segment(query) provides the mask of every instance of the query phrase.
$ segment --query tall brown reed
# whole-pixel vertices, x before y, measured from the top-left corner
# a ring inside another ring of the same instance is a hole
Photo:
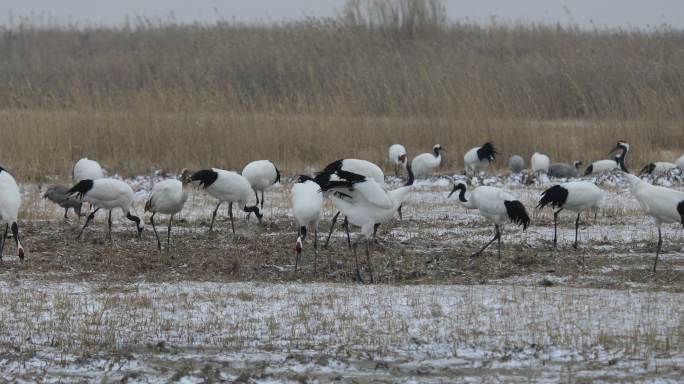
[[[39,179],[48,174],[69,174],[74,159],[86,155],[101,160],[110,170],[125,174],[139,173],[158,168],[176,170],[182,167],[218,166],[235,169],[252,159],[269,157],[291,172],[306,170],[345,155],[383,161],[388,144],[404,142],[413,154],[429,150],[437,141],[449,149],[448,171],[458,170],[464,150],[493,139],[504,154],[517,153],[527,156],[536,150],[550,154],[554,160],[601,159],[618,138],[634,142],[633,164],[659,159],[668,160],[684,152],[684,102],[684,34],[672,29],[609,31],[588,31],[573,27],[530,25],[494,25],[486,27],[465,23],[447,23],[441,2],[432,0],[380,0],[366,2],[350,1],[336,19],[311,19],[303,22],[260,25],[223,22],[212,25],[183,25],[147,22],[116,28],[35,27],[27,24],[0,33],[0,160],[21,179]]]

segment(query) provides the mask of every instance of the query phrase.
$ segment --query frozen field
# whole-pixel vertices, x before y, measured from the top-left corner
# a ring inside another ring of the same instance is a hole
[[[676,293],[506,286],[372,286],[321,284],[202,283],[150,284],[39,283],[14,281],[0,284],[0,302],[3,354],[0,358],[0,369],[5,380],[31,381],[31,377],[44,376],[51,381],[118,381],[167,382],[174,379],[184,382],[233,381],[239,377],[256,382],[290,381],[407,382],[441,382],[448,380],[468,382],[589,381],[597,380],[677,382],[684,376],[683,334],[684,330],[684,295]]]
[[[525,186],[511,179],[493,178],[478,182],[503,186],[522,199],[533,221],[526,232],[510,225],[504,229],[502,258],[497,258],[495,248],[476,259],[469,256],[493,235],[493,228],[473,211],[461,209],[454,198],[446,200],[452,182],[445,178],[419,182],[404,209],[404,220],[387,223],[379,231],[381,242],[373,246],[371,258],[378,286],[355,283],[353,252],[347,250],[343,231],[334,232],[334,242],[315,257],[308,242],[299,272],[293,271],[295,230],[289,211],[289,183],[267,192],[264,223],[245,222],[241,213],[236,215],[237,236],[231,235],[224,208],[213,233],[206,233],[214,201],[194,190],[173,232],[171,249],[158,252],[149,224],[142,239],[135,238],[133,225],[116,213],[113,241],[105,240],[105,215],[99,216],[80,242],[74,240],[79,224],[74,217],[64,222],[61,210],[40,198],[38,185],[25,185],[21,228],[28,258],[22,263],[13,255],[14,247],[9,241],[0,269],[0,377],[8,381],[32,381],[40,375],[47,382],[101,381],[154,382],[393,382],[682,382],[684,373],[684,232],[681,226],[664,226],[664,252],[655,275],[651,271],[657,234],[650,218],[645,216],[618,178],[605,180],[606,198],[597,218],[582,216],[579,250],[573,250],[574,218],[571,214],[561,214],[558,251],[552,249],[552,212],[533,209],[544,186]],[[129,180],[139,194],[139,215],[152,182],[149,177]],[[329,206],[320,231],[327,232],[333,211]],[[165,239],[165,217],[157,228]],[[365,276],[365,256],[359,258]]]

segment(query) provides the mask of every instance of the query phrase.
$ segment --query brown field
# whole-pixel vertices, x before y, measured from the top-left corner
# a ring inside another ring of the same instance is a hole
[[[628,162],[639,168],[645,161],[673,160],[684,152],[684,90],[684,35],[669,29],[609,31],[589,31],[569,26],[494,25],[487,27],[445,21],[437,1],[375,1],[375,9],[354,1],[338,18],[271,25],[247,25],[233,22],[186,26],[146,19],[115,29],[23,24],[0,32],[0,162],[21,180],[38,180],[50,174],[67,175],[74,160],[86,155],[99,160],[112,172],[128,175],[146,173],[154,169],[178,170],[183,167],[217,166],[237,170],[250,160],[268,157],[292,174],[340,157],[360,157],[383,162],[388,144],[403,142],[412,154],[428,151],[438,141],[448,150],[447,170],[462,168],[462,154],[471,147],[493,139],[503,153],[499,167],[512,152],[527,157],[537,149],[560,161],[601,159],[618,138],[634,143],[633,157]],[[387,4],[404,4],[393,12],[387,11]]]

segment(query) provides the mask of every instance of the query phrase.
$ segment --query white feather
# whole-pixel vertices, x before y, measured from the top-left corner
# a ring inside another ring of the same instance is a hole
[[[399,165],[404,165],[405,167],[406,161],[406,157],[407,153],[405,147],[400,144],[394,144],[389,147],[389,160],[391,164],[396,166]],[[403,155],[403,161],[400,159]]]
[[[91,160],[87,158],[82,158],[75,163],[72,174],[73,179],[76,183],[82,180],[88,179],[93,180],[104,178],[103,170],[97,161]]]
[[[206,192],[213,197],[221,201],[238,203],[242,206],[246,205],[252,194],[252,189],[248,180],[243,176],[235,172],[212,168],[212,170],[218,174],[218,176],[215,182],[205,189]]]
[[[302,183],[295,183],[292,188],[292,213],[299,227],[304,226],[312,226],[316,228],[320,219],[320,214],[322,209],[323,197],[318,184],[310,179]]]
[[[684,155],[680,157],[675,163],[678,167],[684,170]]]
[[[92,188],[83,195],[83,200],[97,207],[109,210],[111,209],[120,208],[125,214],[130,212],[133,206],[135,196],[131,187],[126,183],[119,180],[108,178],[94,179]]]
[[[384,187],[384,173],[380,167],[373,163],[365,160],[355,159],[344,159],[342,162],[342,170],[343,170],[358,174],[373,180],[380,185]]]
[[[19,209],[21,205],[21,195],[17,184],[13,176],[3,169],[0,173],[0,222],[10,224],[17,221]]]
[[[684,192],[679,191],[659,186],[654,186],[631,174],[626,173],[625,176],[629,183],[631,193],[638,201],[647,214],[653,217],[658,225],[662,223],[681,223],[681,217],[677,209],[678,204],[684,202]]]
[[[532,172],[536,174],[547,174],[550,166],[550,159],[547,155],[536,152],[532,155],[530,165],[531,163]]]
[[[473,173],[486,170],[485,169],[489,166],[490,162],[488,159],[479,159],[477,152],[481,147],[474,147],[467,151],[464,156],[464,165],[466,173]]]
[[[257,191],[263,191],[276,183],[277,175],[277,171],[275,166],[270,160],[259,160],[248,163],[242,170],[242,174],[249,182],[252,188]]]
[[[424,153],[417,156],[412,160],[411,165],[415,178],[420,178],[429,176],[435,169],[439,167],[442,161],[441,147],[438,143],[433,149],[437,149],[437,154],[433,153]]]
[[[604,194],[602,190],[593,183],[585,181],[574,181],[561,184],[561,187],[568,191],[568,195],[566,201],[561,208],[575,212],[579,212],[592,209],[600,208]]]
[[[150,211],[157,213],[173,215],[181,211],[188,197],[188,192],[184,190],[182,181],[173,179],[168,179],[156,183],[153,188],[150,195]]]

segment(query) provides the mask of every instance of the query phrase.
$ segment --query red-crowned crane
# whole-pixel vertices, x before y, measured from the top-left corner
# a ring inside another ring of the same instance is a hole
[[[188,198],[188,192],[185,188],[189,177],[189,170],[183,169],[180,180],[174,179],[168,179],[160,181],[154,184],[148,200],[145,206],[145,212],[152,212],[150,220],[157,242],[158,249],[162,250],[160,239],[155,225],[154,218],[157,213],[169,215],[167,234],[167,251],[170,246],[170,239],[173,216],[181,211]]]
[[[394,165],[395,176],[399,177],[399,171],[401,167],[405,168],[407,164],[407,152],[404,146],[400,144],[394,144],[389,147],[389,158],[390,164]]]
[[[260,206],[263,211],[264,203],[264,191],[280,181],[280,172],[272,162],[268,160],[259,160],[248,163],[243,169],[241,174],[248,180],[254,192],[256,199],[256,204]],[[261,191],[261,200],[259,200],[258,191]]]
[[[208,194],[218,200],[216,207],[212,214],[212,218],[209,231],[212,231],[216,216],[220,205],[224,202],[229,202],[229,214],[233,235],[235,231],[232,207],[234,203],[238,204],[247,213],[254,212],[260,223],[263,216],[260,212],[258,205],[250,206],[247,205],[253,191],[249,181],[243,176],[235,172],[214,168],[197,171],[184,177],[187,181],[198,185]]]
[[[361,227],[362,235],[356,242],[366,238],[366,257],[371,283],[374,282],[370,253],[370,242],[380,224],[390,219],[407,197],[412,188],[414,178],[412,167],[407,165],[408,178],[404,186],[393,190],[387,191],[373,179],[347,171],[339,170],[319,182],[322,192],[330,192],[330,197],[333,203],[348,219],[351,224]],[[362,281],[358,264],[358,259],[356,259],[356,268],[357,278]]]
[[[474,174],[478,172],[486,170],[490,163],[495,160],[497,152],[492,142],[487,142],[479,147],[472,148],[465,153],[464,158],[464,166],[466,174]]]
[[[472,256],[478,256],[490,245],[498,239],[498,252],[499,258],[501,253],[501,239],[500,226],[509,221],[518,225],[522,225],[524,230],[529,226],[530,219],[523,204],[511,194],[499,188],[488,186],[482,186],[475,188],[466,198],[466,185],[463,183],[457,183],[447,197],[449,197],[459,190],[458,201],[464,207],[470,209],[477,209],[480,215],[484,217],[495,225],[495,235],[487,244]]]
[[[318,225],[321,213],[323,201],[323,196],[320,185],[315,182],[313,178],[305,175],[300,175],[297,181],[293,186],[291,191],[292,201],[292,212],[298,227],[298,236],[295,245],[296,254],[295,265],[295,272],[297,269],[300,255],[303,249],[303,242],[307,236],[308,228],[313,229],[314,243],[314,252],[316,260],[318,253],[317,249],[318,231]]]
[[[339,159],[329,164],[321,171],[317,173],[315,179],[318,184],[326,184],[330,177],[335,173],[339,171],[349,172],[361,175],[374,181],[384,188],[384,173],[380,167],[373,163],[365,160],[355,159]],[[338,218],[341,212],[338,210],[332,219],[330,229],[324,247],[327,247]],[[351,250],[351,242],[348,225],[348,220],[345,216],[344,224],[346,232],[348,245]],[[399,214],[401,218],[401,210],[399,209]]]
[[[543,192],[537,207],[543,209],[546,205],[558,210],[554,212],[554,237],[553,239],[554,247],[557,247],[557,219],[560,212],[564,210],[568,210],[577,213],[575,224],[575,241],[573,247],[577,250],[578,242],[578,232],[580,213],[584,211],[598,209],[604,195],[603,191],[594,184],[587,181],[573,181],[558,185],[554,185]]]
[[[661,227],[663,223],[675,223],[684,225],[684,192],[650,184],[631,174],[625,173],[631,193],[638,201],[647,214],[653,218],[658,229],[658,242],[656,251],[656,255],[653,267],[655,273],[659,254],[661,253],[662,241]]]
[[[111,240],[112,214],[112,210],[117,208],[122,210],[123,214],[130,220],[136,223],[137,233],[140,238],[144,225],[140,219],[136,216],[131,214],[135,198],[132,188],[126,183],[117,179],[105,178],[95,180],[85,179],[80,181],[67,192],[68,195],[75,195],[83,201],[90,202],[88,203],[97,208],[89,214],[85,223],[77,237],[79,240],[84,230],[93,219],[96,213],[102,208],[108,210],[108,236]]]
[[[433,153],[424,153],[419,155],[414,158],[411,163],[412,170],[415,178],[422,178],[430,176],[434,170],[440,166],[442,162],[442,154],[441,154],[444,150],[440,144],[433,145]]]
[[[19,209],[21,205],[21,195],[16,181],[12,175],[7,172],[4,168],[0,167],[0,221],[6,224],[4,232],[0,241],[0,260],[2,257],[2,253],[9,230],[11,229],[16,246],[18,258],[23,261],[25,253],[22,244],[21,246],[17,221]]]
[[[678,166],[674,163],[666,162],[653,162],[643,167],[641,171],[640,170],[640,175],[646,175],[646,174],[654,176],[661,176],[666,175]]]

